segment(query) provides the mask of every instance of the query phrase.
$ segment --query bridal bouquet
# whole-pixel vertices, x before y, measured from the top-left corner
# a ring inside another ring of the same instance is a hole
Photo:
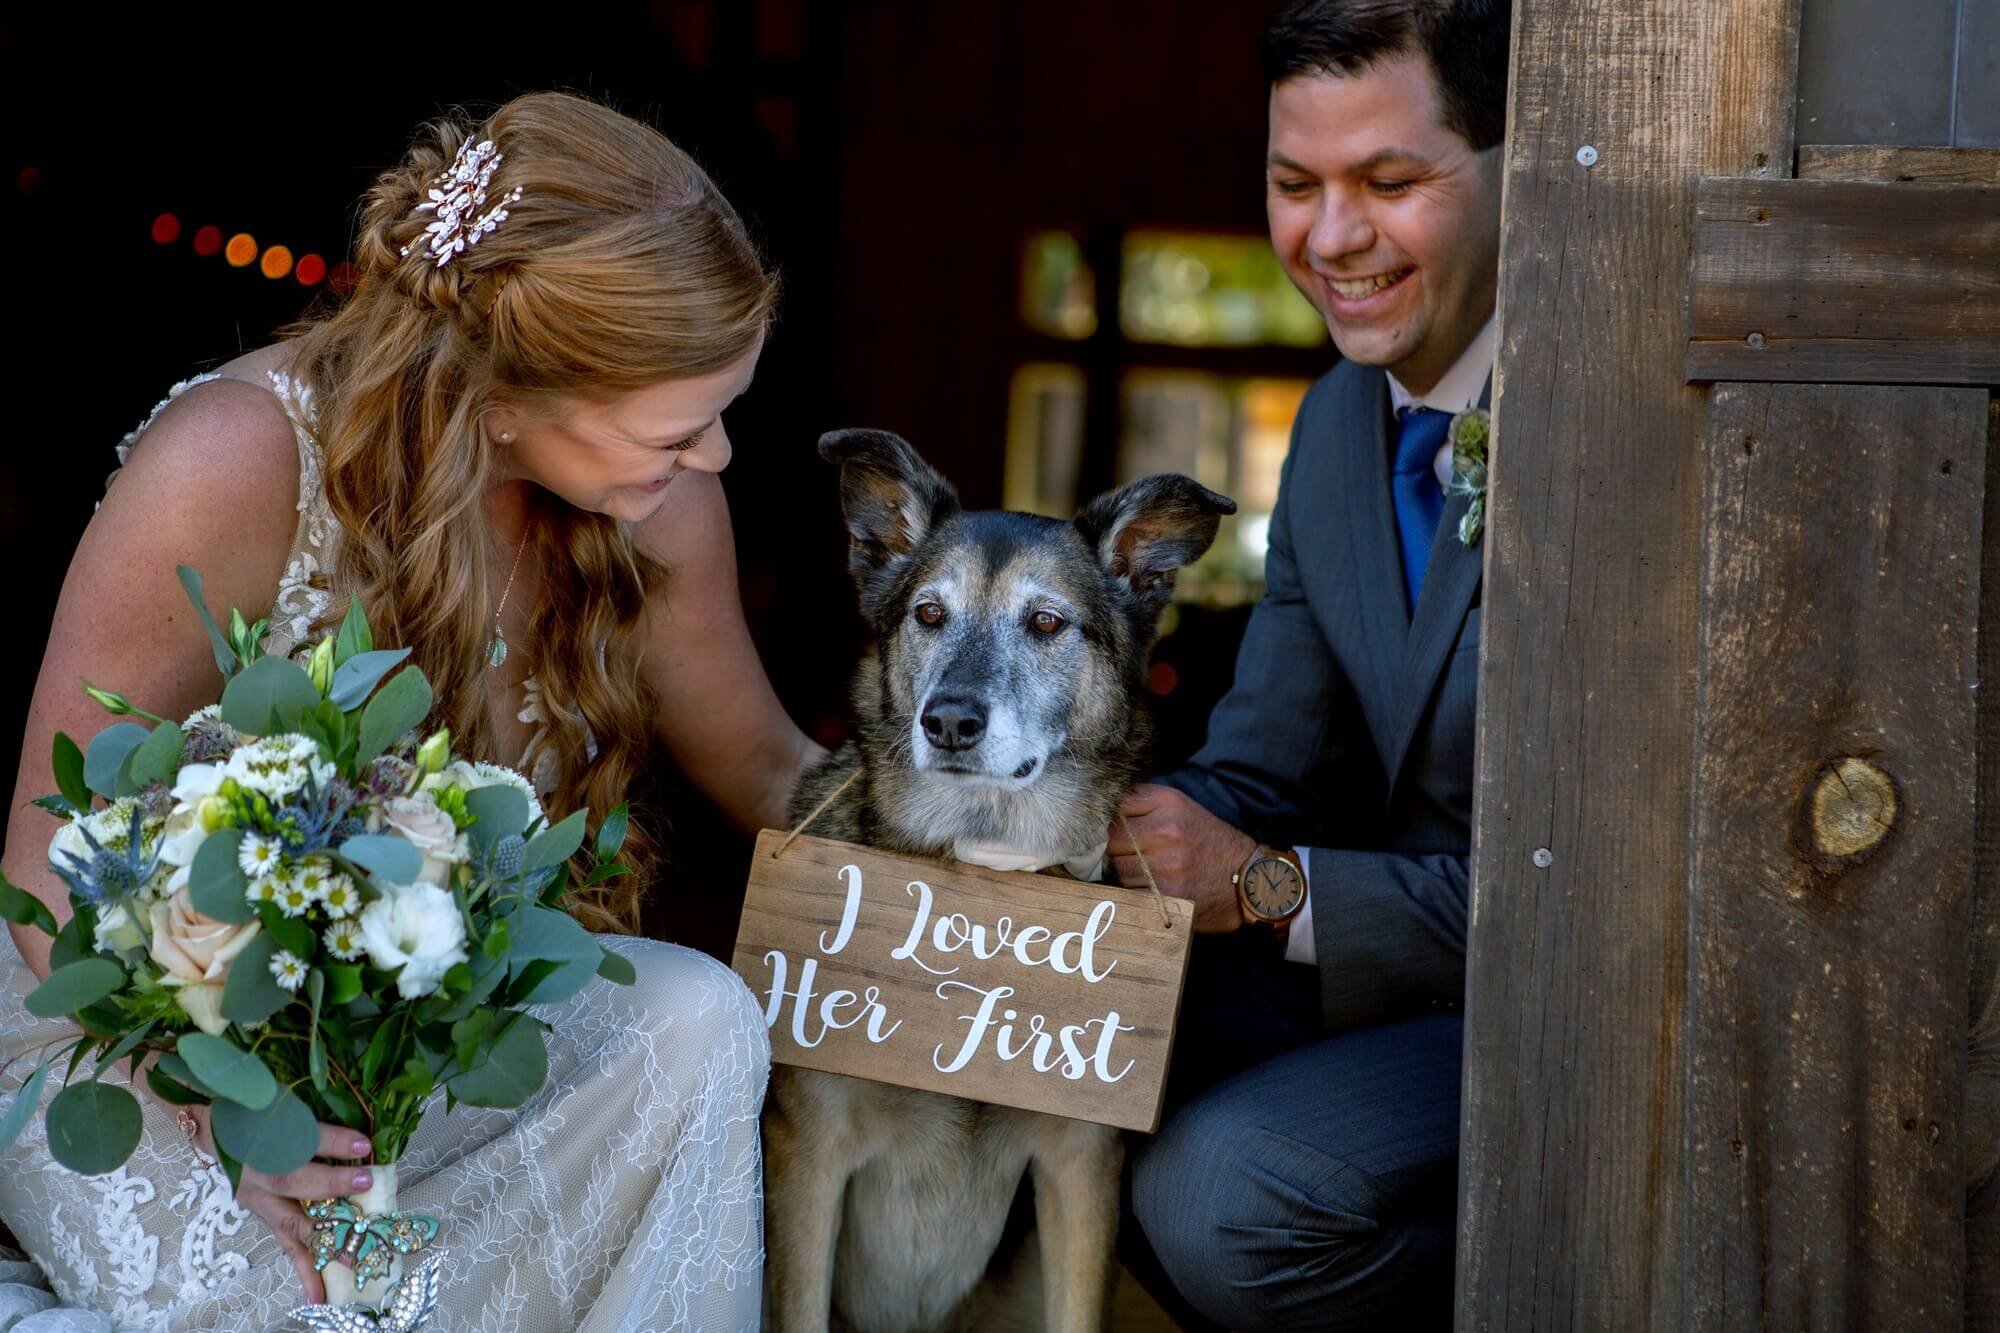
[[[0,917],[53,935],[50,976],[25,999],[30,1013],[73,1020],[83,1033],[63,1050],[46,1051],[0,1125],[0,1149],[19,1135],[55,1062],[67,1058],[70,1080],[45,1113],[55,1160],[85,1175],[109,1172],[128,1160],[141,1135],[141,1107],[130,1090],[101,1076],[123,1061],[168,1103],[209,1105],[214,1142],[233,1183],[244,1164],[276,1175],[313,1158],[321,1120],[360,1130],[374,1144],[378,1197],[313,1203],[315,1264],[347,1267],[340,1291],[393,1281],[402,1257],[428,1246],[439,1224],[394,1211],[394,1165],[435,1090],[476,1107],[515,1108],[540,1090],[548,1073],[543,1027],[531,1007],[567,998],[600,976],[629,984],[634,971],[561,910],[585,831],[586,811],[548,819],[527,780],[509,769],[453,756],[445,731],[418,741],[433,692],[404,649],[377,649],[358,605],[303,665],[259,651],[263,628],[233,613],[226,636],[207,611],[196,574],[183,566],[179,576],[202,620],[226,683],[219,701],[176,725],[102,689],[90,693],[118,718],[82,748],[64,734],[54,740],[55,794],[35,803],[65,820],[50,844],[50,863],[69,889],[73,916],[60,930],[42,902],[0,878]],[[623,806],[598,825],[586,887],[628,870],[614,862],[627,824]],[[93,1073],[75,1077],[84,1057],[95,1055]]]

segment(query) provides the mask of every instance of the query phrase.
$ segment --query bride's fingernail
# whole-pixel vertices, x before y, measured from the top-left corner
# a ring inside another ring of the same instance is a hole
[[[356,1191],[366,1191],[372,1186],[372,1174],[366,1171],[359,1171],[354,1174],[351,1184],[351,1188]]]
[[[356,1138],[351,1145],[351,1151],[354,1156],[364,1156],[372,1149],[368,1139]]]

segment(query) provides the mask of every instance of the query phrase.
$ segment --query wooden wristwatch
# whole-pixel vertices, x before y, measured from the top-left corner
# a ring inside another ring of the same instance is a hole
[[[1252,852],[1242,868],[1232,878],[1240,909],[1246,921],[1276,927],[1281,934],[1304,905],[1306,898],[1306,876],[1295,852],[1260,844]]]

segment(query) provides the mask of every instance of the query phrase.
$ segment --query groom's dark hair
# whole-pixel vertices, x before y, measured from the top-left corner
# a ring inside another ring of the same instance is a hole
[[[1264,33],[1260,47],[1266,81],[1273,85],[1300,75],[1357,75],[1370,65],[1412,52],[1424,55],[1433,70],[1441,98],[1444,124],[1480,151],[1498,144],[1504,136],[1511,8],[1510,0],[1295,0]]]

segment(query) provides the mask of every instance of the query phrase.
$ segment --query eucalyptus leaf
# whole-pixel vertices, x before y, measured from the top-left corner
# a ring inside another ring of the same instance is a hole
[[[64,820],[82,815],[86,812],[73,804],[69,799],[58,794],[36,797],[29,803],[46,812]]]
[[[10,1146],[25,1127],[32,1114],[39,1106],[41,1094],[51,1068],[50,1056],[45,1054],[15,1097],[4,1118],[0,1120],[0,1152]]]
[[[91,793],[85,777],[85,758],[75,741],[65,733],[57,732],[53,744],[53,771],[60,791],[70,802],[81,810],[89,810],[91,802]]]
[[[183,740],[179,727],[171,723],[161,723],[153,728],[145,740],[133,753],[129,762],[132,780],[140,789],[159,781],[171,785],[179,771]]]
[[[356,654],[339,665],[333,675],[329,697],[336,706],[344,712],[360,706],[386,674],[410,655],[408,648],[369,651]]]
[[[503,1020],[507,1024],[487,1049],[484,1059],[473,1069],[457,1074],[447,1082],[457,1099],[475,1106],[504,1109],[521,1106],[543,1086],[548,1070],[546,1047],[541,1026],[526,1015],[516,1013]]]
[[[85,757],[85,780],[90,790],[109,800],[115,800],[119,794],[118,777],[134,751],[148,739],[149,730],[138,723],[120,722],[105,727],[91,741]]]
[[[497,842],[509,836],[520,834],[525,828],[531,814],[526,796],[513,786],[502,782],[469,790],[465,797],[466,810],[477,819],[466,832],[472,845],[482,856]]]
[[[310,1109],[290,1089],[280,1087],[267,1106],[254,1110],[230,1101],[217,1102],[213,1108],[211,1124],[217,1144],[246,1165],[267,1174],[283,1174],[311,1161],[318,1147],[318,1124]]]
[[[73,895],[72,900],[73,911],[69,920],[57,933],[51,945],[50,964],[52,970],[66,966],[73,962],[95,958],[94,945],[95,909],[86,903],[80,903]]]
[[[598,975],[621,985],[630,985],[636,983],[637,975],[631,960],[605,949],[596,971]]]
[[[104,958],[85,958],[55,969],[26,997],[25,1008],[37,1017],[52,1018],[74,1014],[114,993],[126,983],[128,973],[116,963]]]
[[[269,965],[279,946],[268,932],[259,932],[229,965],[221,1003],[221,1016],[234,1024],[264,1021],[290,1003],[291,995],[278,985]]]
[[[176,1052],[170,1051],[161,1054],[153,1066],[193,1090],[205,1100],[212,1099],[213,1091],[205,1086]]]
[[[339,854],[379,882],[407,885],[414,882],[422,867],[422,854],[409,842],[397,837],[379,834],[358,834],[341,844]]]
[[[558,823],[538,833],[528,843],[523,862],[523,875],[563,864],[582,844],[585,831],[585,812],[579,809]]]
[[[207,606],[199,574],[189,566],[180,565],[176,567],[177,576],[188,598],[196,610],[209,638],[213,655],[219,670],[226,679],[234,673],[238,665],[235,654]]]
[[[359,766],[367,764],[384,752],[403,734],[421,723],[431,708],[433,689],[417,667],[407,667],[390,678],[368,702],[362,713],[355,763]]]
[[[57,1162],[82,1175],[99,1175],[112,1171],[127,1161],[138,1143],[144,1125],[140,1105],[132,1093],[120,1086],[89,1080],[70,1084],[51,1102],[46,1115],[49,1150]]]
[[[222,719],[241,732],[261,736],[291,729],[299,717],[314,709],[322,698],[305,671],[281,656],[259,657],[232,679],[224,689],[221,702]]]
[[[181,1035],[177,1044],[177,1053],[201,1084],[221,1100],[236,1103],[253,1110],[265,1109],[278,1092],[278,1084],[261,1060],[220,1037],[194,1032]]]
[[[190,865],[189,886],[190,896],[196,909],[209,918],[227,924],[239,924],[251,920],[256,913],[248,898],[248,881],[238,861],[242,830],[225,827],[214,832],[201,842]]]

